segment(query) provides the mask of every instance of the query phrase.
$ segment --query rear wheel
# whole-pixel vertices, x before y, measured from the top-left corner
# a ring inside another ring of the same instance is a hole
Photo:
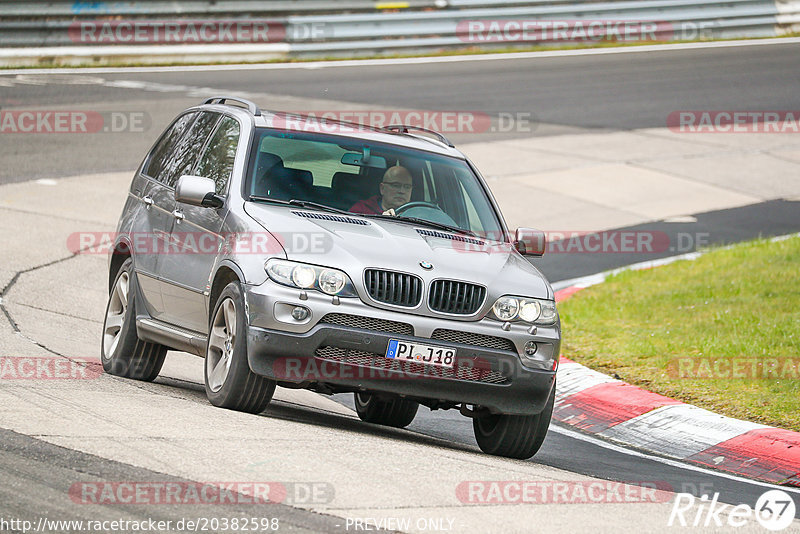
[[[204,369],[206,394],[210,402],[216,406],[249,413],[259,413],[264,410],[271,400],[276,386],[275,382],[252,372],[249,366],[247,355],[247,325],[241,288],[237,280],[227,285],[218,298],[211,317]]]
[[[553,410],[555,395],[555,384],[544,410],[539,414],[527,416],[500,414],[491,414],[473,419],[473,427],[476,440],[481,450],[488,454],[519,459],[528,459],[535,455],[541,447],[547,433]]]
[[[101,348],[101,359],[104,370],[111,374],[144,381],[152,381],[157,377],[164,362],[167,348],[159,344],[142,341],[137,337],[136,324],[135,280],[132,265],[132,259],[128,258],[122,265],[116,277],[110,293],[105,316]]]
[[[399,398],[394,398],[386,400],[381,399],[369,393],[354,393],[356,411],[361,420],[372,423],[399,428],[403,428],[409,425],[415,417],[419,406],[417,402]]]

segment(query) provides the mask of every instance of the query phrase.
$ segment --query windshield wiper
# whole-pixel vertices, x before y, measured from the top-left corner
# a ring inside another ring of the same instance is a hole
[[[289,201],[267,197],[260,196],[256,195],[250,195],[250,200],[253,200],[269,202],[285,205],[290,205]]]
[[[477,234],[471,231],[442,223],[435,222],[420,218],[414,217],[395,216],[379,214],[365,214],[364,217],[384,218],[389,220],[400,221],[407,221],[416,224],[425,225],[454,233],[467,235],[474,237],[479,237]]]
[[[251,195],[249,199],[254,200],[278,203],[278,204],[296,206],[304,208],[311,208],[346,215],[354,215],[352,213],[325,205],[314,202],[295,199],[285,200],[277,199],[255,195]]]
[[[289,204],[304,208],[308,207],[330,212],[337,213],[345,215],[354,215],[347,211],[335,208],[322,204],[310,201],[299,200],[295,199],[292,199],[288,201]]]
[[[415,222],[419,224],[424,224],[447,231],[455,233],[462,234],[474,237],[478,237],[478,235],[472,231],[449,225],[448,224],[435,222],[415,217],[398,217],[398,218]]]

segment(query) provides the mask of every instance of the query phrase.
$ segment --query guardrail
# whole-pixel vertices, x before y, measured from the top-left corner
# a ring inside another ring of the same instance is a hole
[[[377,2],[373,0],[215,0],[196,1],[139,0],[123,2],[119,1],[108,2],[61,0],[45,2],[22,2],[14,0],[0,0],[0,17],[92,17],[112,15],[149,17],[156,16],[205,16],[221,14],[247,16],[276,16],[303,13],[368,12],[378,9],[392,9],[401,4],[412,9],[433,8],[438,6],[436,0],[406,0],[402,2]]]
[[[486,48],[529,46],[533,44],[582,43],[600,40],[610,32],[619,41],[672,41],[776,36],[800,31],[800,0],[639,0],[577,1],[549,0],[408,0],[400,2],[295,0],[228,0],[175,2],[160,0],[143,0],[124,2],[90,2],[60,1],[33,3],[0,0],[0,64],[33,64],[45,57],[48,62],[85,63],[128,60],[138,56],[138,62],[210,59],[240,61],[278,58],[381,55],[471,47]],[[176,37],[191,29],[196,35],[203,22],[216,28],[213,39],[170,39],[164,37],[163,29],[170,24]],[[250,26],[249,38],[219,38],[225,24]],[[572,30],[590,31],[590,23],[610,25],[601,32],[582,36]],[[619,29],[611,29],[611,23],[628,27],[625,39],[619,39]],[[556,24],[568,33],[555,34]],[[262,24],[261,32],[253,30],[253,25]],[[139,35],[134,29],[145,28]]]

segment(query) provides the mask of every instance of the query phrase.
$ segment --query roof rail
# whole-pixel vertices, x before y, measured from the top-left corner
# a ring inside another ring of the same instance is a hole
[[[408,134],[409,130],[413,130],[425,132],[434,135],[439,141],[452,148],[455,148],[455,145],[448,139],[440,133],[432,130],[420,127],[408,125],[390,125],[383,128],[385,130],[396,131],[399,133],[403,133]]]
[[[242,98],[226,96],[216,96],[207,99],[203,104],[220,104],[224,105],[228,101],[232,101],[240,103],[245,105],[250,113],[255,116],[261,116],[261,110],[256,104],[251,101]]]

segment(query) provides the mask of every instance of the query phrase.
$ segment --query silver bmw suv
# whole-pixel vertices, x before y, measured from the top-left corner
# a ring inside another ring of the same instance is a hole
[[[524,459],[535,455],[547,432],[553,407],[561,333],[553,292],[545,277],[523,256],[541,256],[545,246],[543,233],[529,229],[509,231],[488,188],[473,164],[440,133],[404,125],[377,128],[260,110],[254,103],[236,98],[215,97],[180,114],[154,144],[134,176],[109,257],[109,297],[103,329],[102,360],[106,372],[139,380],[153,380],[159,373],[168,349],[185,351],[205,358],[205,389],[212,405],[253,413],[264,411],[277,386],[309,389],[323,394],[354,393],[356,411],[363,421],[397,427],[410,425],[421,403],[432,410],[456,408],[472,420],[477,443],[485,453]]]

